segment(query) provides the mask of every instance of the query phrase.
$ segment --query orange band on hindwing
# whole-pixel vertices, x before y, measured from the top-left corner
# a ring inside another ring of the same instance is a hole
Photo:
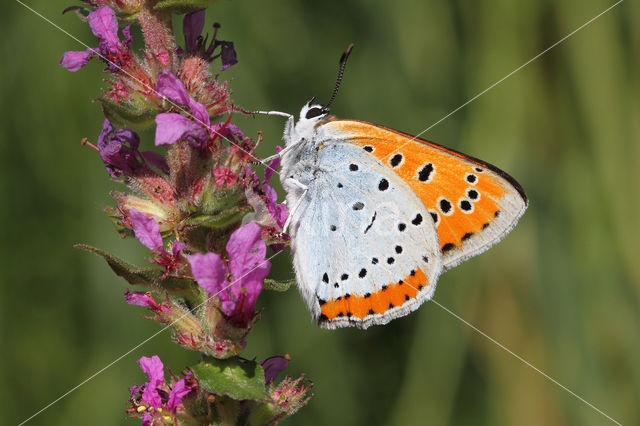
[[[367,315],[383,314],[390,309],[402,305],[406,302],[417,297],[418,293],[427,283],[427,278],[422,270],[419,268],[412,272],[405,278],[399,282],[390,284],[375,292],[362,295],[348,295],[342,296],[334,300],[327,301],[321,304],[321,320],[332,320],[337,317],[354,317],[360,319],[364,319]]]

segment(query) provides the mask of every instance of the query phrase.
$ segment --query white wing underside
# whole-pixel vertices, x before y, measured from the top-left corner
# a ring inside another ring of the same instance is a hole
[[[328,143],[318,154],[313,180],[307,183],[308,191],[302,200],[297,200],[294,192],[288,193],[287,200],[289,207],[300,203],[291,220],[292,249],[297,280],[302,294],[316,320],[321,316],[320,302],[335,299],[345,295],[363,296],[402,280],[419,267],[426,275],[428,284],[414,298],[381,314],[369,315],[363,319],[342,317],[319,323],[326,328],[356,326],[364,328],[374,324],[384,324],[415,309],[432,296],[438,277],[442,270],[442,257],[436,231],[430,215],[422,202],[396,174],[360,148],[347,143]]]

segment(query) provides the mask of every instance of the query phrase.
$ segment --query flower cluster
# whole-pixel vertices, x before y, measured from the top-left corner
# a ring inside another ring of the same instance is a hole
[[[268,181],[279,165],[279,158],[271,162],[260,180],[252,170],[253,153],[262,138],[249,138],[232,122],[232,114],[244,112],[233,106],[227,82],[221,81],[208,68],[218,60],[220,73],[239,62],[233,42],[218,39],[220,25],[214,23],[212,36],[204,35],[205,17],[202,0],[176,0],[156,3],[137,0],[86,0],[87,8],[73,8],[87,22],[97,39],[97,47],[64,53],[59,65],[72,72],[79,71],[94,58],[104,62],[110,88],[98,97],[106,118],[94,145],[86,137],[82,142],[96,150],[110,177],[130,190],[112,192],[117,205],[105,209],[122,237],[134,237],[149,250],[150,267],[138,268],[98,248],[80,246],[102,256],[116,273],[138,289],[125,291],[126,303],[145,308],[152,314],[146,317],[172,329],[174,343],[202,354],[203,362],[186,368],[182,376],[165,381],[163,365],[158,356],[140,358],[139,363],[149,382],[130,388],[130,415],[140,418],[145,425],[208,423],[234,423],[248,416],[262,416],[265,424],[272,424],[296,411],[308,401],[311,384],[305,377],[274,383],[278,372],[288,365],[288,359],[277,355],[259,364],[237,356],[246,347],[246,338],[258,318],[256,303],[271,267],[267,251],[277,252],[289,243],[282,230],[289,214]],[[139,54],[132,50],[131,26],[119,28],[119,17],[130,23],[139,21],[146,43]],[[184,47],[175,44],[170,15],[188,10],[183,22]],[[152,149],[143,150],[140,134],[131,129],[156,128]],[[228,404],[228,398],[243,402],[236,411],[216,409],[216,404]],[[233,381],[232,392],[225,385],[225,380]]]
[[[172,384],[165,383],[164,366],[158,355],[150,357],[143,357],[138,360],[139,365],[148,378],[148,382],[140,386],[135,385],[130,388],[130,400],[131,408],[126,411],[133,416],[142,417],[142,424],[148,426],[159,424],[175,424],[178,412],[183,413],[187,412],[182,404],[182,399],[195,389],[189,383],[192,379],[192,374],[188,374],[179,380],[172,376]]]

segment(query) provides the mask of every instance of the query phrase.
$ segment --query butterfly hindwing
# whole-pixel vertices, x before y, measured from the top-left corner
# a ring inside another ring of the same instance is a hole
[[[489,164],[425,140],[417,139],[405,134],[366,122],[351,120],[332,120],[320,127],[323,137],[352,143],[375,158],[403,181],[420,199],[427,209],[435,224],[443,257],[444,268],[448,269],[473,256],[480,253],[499,241],[512,229],[527,207],[527,198],[519,184],[504,172]]]
[[[432,295],[442,264],[437,235],[429,213],[419,198],[402,179],[354,144],[326,141],[316,160],[317,171],[305,197],[293,216],[291,226],[294,261],[298,283],[313,315],[323,327],[332,328],[347,326],[367,327],[373,324],[384,324],[415,309]]]

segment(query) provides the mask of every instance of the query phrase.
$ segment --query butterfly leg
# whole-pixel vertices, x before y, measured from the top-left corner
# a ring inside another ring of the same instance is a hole
[[[275,111],[264,111],[260,110],[258,111],[253,111],[252,114],[271,115],[281,116],[289,118],[291,118],[294,116],[290,114],[285,112]]]
[[[289,215],[283,227],[283,233],[287,233],[289,225],[297,210],[300,205],[305,198],[308,192],[309,188],[305,185],[297,180],[292,178],[286,179],[286,183],[295,185],[303,191],[299,198],[296,201],[296,202],[290,210]]]

